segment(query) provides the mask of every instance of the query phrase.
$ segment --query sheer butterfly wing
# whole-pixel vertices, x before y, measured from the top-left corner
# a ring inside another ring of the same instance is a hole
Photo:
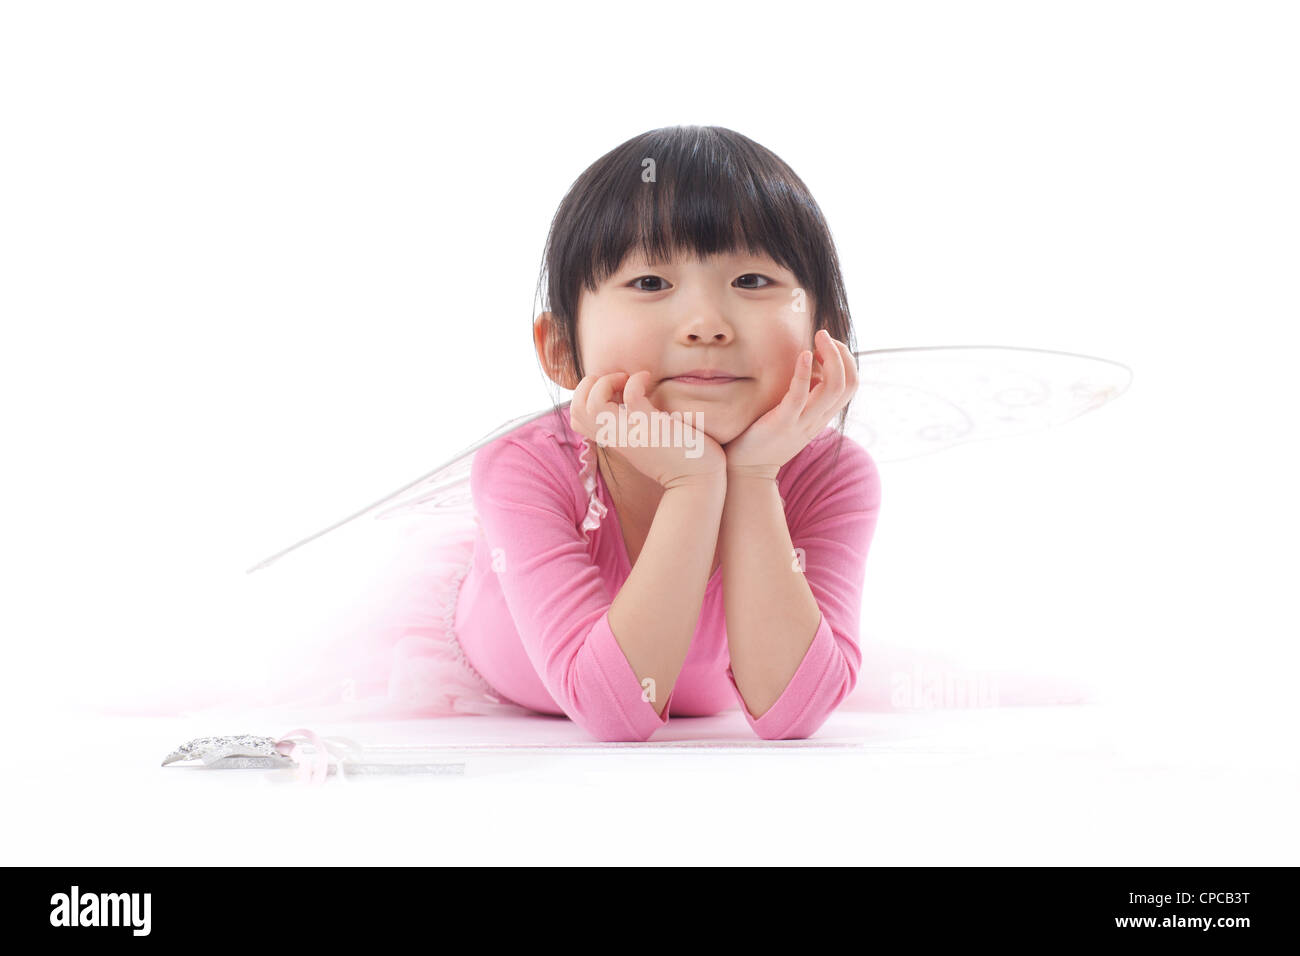
[[[424,513],[449,516],[472,514],[472,500],[469,483],[472,464],[476,451],[497,439],[548,414],[555,414],[554,409],[549,407],[508,421],[458,453],[435,469],[376,502],[267,558],[247,570],[251,573],[269,566],[297,549],[363,517],[379,520],[401,514]]]
[[[940,346],[859,351],[859,387],[845,424],[845,433],[863,445],[877,462],[907,460],[972,441],[1011,437],[1063,424],[1121,395],[1131,383],[1132,372],[1122,364],[1081,354],[1028,348],[991,346]]]
[[[1121,395],[1131,381],[1131,370],[1116,362],[1072,353],[1026,348],[990,346],[949,346],[858,351],[859,387],[845,423],[845,434],[862,444],[877,462],[914,458],[971,441],[1010,437],[1062,424]],[[509,421],[431,471],[375,503],[258,563],[248,573],[267,567],[298,548],[360,518],[376,520],[414,513],[449,516],[472,514],[469,476],[475,453],[485,445],[556,410],[549,407]]]

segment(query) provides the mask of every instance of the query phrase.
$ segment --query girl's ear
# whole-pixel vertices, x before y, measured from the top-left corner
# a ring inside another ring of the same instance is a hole
[[[576,389],[579,380],[569,358],[567,349],[557,321],[551,312],[547,311],[539,314],[534,323],[534,343],[539,360],[548,377],[563,388],[571,391]]]

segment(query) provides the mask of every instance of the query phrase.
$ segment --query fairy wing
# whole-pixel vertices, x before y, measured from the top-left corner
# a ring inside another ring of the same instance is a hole
[[[507,421],[436,468],[376,502],[267,558],[247,570],[251,573],[269,566],[291,552],[341,527],[364,517],[376,520],[413,512],[424,512],[449,516],[472,513],[472,500],[469,484],[472,462],[477,451],[499,438],[548,414],[554,414],[554,409],[550,407]]]
[[[860,385],[845,423],[845,433],[860,443],[877,462],[906,460],[972,441],[1011,437],[1063,424],[1120,396],[1133,380],[1131,370],[1117,362],[1068,352],[1001,346],[941,346],[874,350],[857,353]]]
[[[1121,395],[1131,382],[1131,370],[1119,363],[1080,354],[1028,348],[989,346],[938,346],[858,351],[859,387],[845,422],[845,434],[861,444],[877,462],[903,460],[940,451],[966,442],[1008,437],[1058,426]],[[556,410],[549,407],[506,422],[425,475],[372,504],[250,567],[248,573],[267,567],[298,548],[358,519],[380,520],[412,513],[451,516],[473,513],[469,476],[476,451],[499,438]]]

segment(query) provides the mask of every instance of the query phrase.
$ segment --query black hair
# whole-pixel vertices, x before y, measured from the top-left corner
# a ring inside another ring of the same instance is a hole
[[[563,334],[564,353],[577,382],[584,378],[577,338],[578,305],[584,288],[593,294],[635,248],[654,262],[689,253],[700,259],[744,249],[753,254],[763,252],[792,273],[816,305],[812,332],[823,329],[856,352],[843,280],[832,237],[822,213],[802,180],[773,152],[741,134],[718,126],[671,126],[636,135],[599,158],[576,179],[560,203],[549,230],[537,291],[544,291],[543,309],[551,312]],[[840,412],[833,465],[838,461],[849,405]]]

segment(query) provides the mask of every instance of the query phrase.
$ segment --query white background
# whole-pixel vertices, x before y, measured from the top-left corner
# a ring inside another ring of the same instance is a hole
[[[1054,431],[882,466],[885,502],[868,566],[864,629],[891,642],[1099,676],[1146,713],[1135,735],[1157,727],[1171,754],[1244,755],[1295,767],[1295,369],[1300,154],[1296,8],[1280,3],[537,4],[506,8],[435,3],[7,3],[0,16],[0,312],[2,322],[5,704],[19,713],[113,695],[223,652],[214,584],[402,486],[508,419],[569,396],[547,387],[532,347],[533,293],[550,218],[572,180],[597,157],[640,131],[676,123],[726,125],[786,159],[811,188],[838,242],[860,349],[975,344],[1028,346],[1104,356],[1133,368],[1134,384],[1121,399]]]

